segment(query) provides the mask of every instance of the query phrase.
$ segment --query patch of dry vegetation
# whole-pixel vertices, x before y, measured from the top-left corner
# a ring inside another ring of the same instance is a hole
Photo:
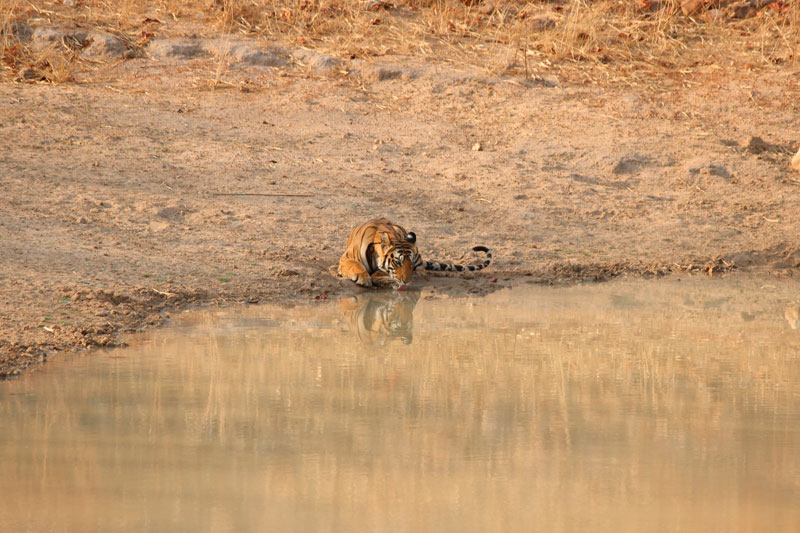
[[[163,0],[146,2],[99,0],[0,0],[0,53],[4,68],[15,76],[27,68],[35,69],[37,79],[68,81],[80,64],[77,43],[56,43],[51,50],[34,52],[17,38],[19,25],[74,27],[99,30],[123,37],[132,48],[145,46],[150,38],[178,33],[189,27],[197,35],[230,32],[262,37],[351,57],[403,54],[482,66],[490,70],[532,76],[551,72],[589,81],[629,81],[654,76],[689,77],[695,70],[719,67],[750,70],[795,65],[800,47],[800,2],[784,1],[767,2],[750,0],[753,9],[743,10],[740,5],[749,3],[720,0],[558,0],[529,2],[515,0]]]

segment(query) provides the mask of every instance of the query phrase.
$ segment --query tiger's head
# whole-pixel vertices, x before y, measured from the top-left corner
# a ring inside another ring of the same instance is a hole
[[[422,264],[421,258],[416,245],[416,235],[412,232],[408,232],[403,239],[392,239],[388,233],[381,233],[382,255],[380,265],[380,270],[386,273],[391,281],[395,283],[398,287],[404,287],[411,283],[414,271],[417,268]]]

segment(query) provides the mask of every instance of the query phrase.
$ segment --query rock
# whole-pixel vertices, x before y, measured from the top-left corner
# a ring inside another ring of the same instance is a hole
[[[64,34],[64,32],[48,27],[38,28],[33,30],[30,39],[34,48],[40,48],[44,45],[48,45],[52,43],[60,41]]]
[[[612,173],[616,175],[625,174],[630,174],[638,172],[642,168],[649,165],[651,162],[649,158],[641,156],[635,155],[634,156],[624,157],[615,163],[611,170]]]
[[[720,177],[726,179],[731,179],[734,177],[726,167],[714,164],[706,159],[701,157],[689,161],[686,166],[689,174],[693,176],[702,175],[706,175]]]
[[[89,37],[89,43],[83,53],[88,56],[93,57],[122,57],[126,52],[126,48],[124,44],[118,37],[103,33],[92,33]]]
[[[264,50],[248,45],[237,45],[230,48],[228,54],[234,59],[239,62],[255,66],[276,67],[283,66],[288,62],[281,52],[276,50]]]
[[[169,220],[176,221],[180,221],[184,220],[187,210],[179,206],[174,206],[172,207],[166,207],[159,210],[156,214],[156,216]]]
[[[759,257],[753,251],[741,251],[743,252],[738,252],[728,255],[725,259],[727,262],[737,267],[749,267],[755,265],[759,262]]]
[[[188,41],[157,40],[150,43],[148,49],[152,56],[165,58],[169,57],[194,58],[208,55],[208,53],[198,42]]]
[[[772,1],[770,0],[741,0],[737,1],[733,0],[682,0],[679,7],[685,16],[694,16],[711,8],[715,10],[719,10],[723,8],[727,8],[727,14],[730,18],[737,14],[744,14],[750,10],[756,10]],[[653,4],[657,3],[654,0]]]
[[[793,169],[798,172],[800,172],[800,149],[799,149],[792,159],[790,164],[792,169]]]
[[[480,142],[476,142],[472,147],[472,151],[482,151],[482,146]]]
[[[747,0],[745,1],[736,2],[727,6],[727,13],[730,18],[739,19],[748,18],[755,15],[759,8],[758,2]]]
[[[68,31],[60,28],[44,27],[32,29],[28,43],[31,49],[35,51],[43,51],[55,47],[60,47],[64,46],[73,50],[80,50],[88,45],[90,41],[88,32],[80,31]]]
[[[30,68],[26,68],[20,73],[22,78],[25,80],[31,80],[35,79],[40,78],[40,76],[34,69]]]
[[[726,179],[730,179],[734,177],[732,175],[725,167],[716,165],[708,165],[708,171],[709,175],[720,177]]]
[[[539,87],[552,88],[560,86],[560,80],[555,76],[544,76],[534,75],[520,81],[521,84],[526,87]]]
[[[744,150],[753,154],[760,154],[771,150],[775,147],[765,141],[761,138],[757,136],[752,136],[742,143]]]
[[[293,57],[309,67],[314,71],[321,73],[333,71],[341,66],[341,61],[332,55],[316,53],[308,50],[299,50],[293,53]]]
[[[414,70],[404,67],[389,65],[383,66],[375,66],[365,67],[361,72],[361,78],[368,82],[379,82],[397,79],[400,78],[408,80],[417,78],[418,74]]]

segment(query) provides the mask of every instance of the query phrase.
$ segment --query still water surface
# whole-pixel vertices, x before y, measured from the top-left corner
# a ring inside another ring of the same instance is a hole
[[[133,339],[131,348],[57,359],[15,381],[0,382],[0,531],[25,531],[799,531],[800,520],[800,283],[791,280],[731,278],[725,280],[624,282],[562,288],[524,287],[479,298],[452,298],[426,293],[365,292],[359,298],[301,306],[259,306],[179,316],[174,325]]]

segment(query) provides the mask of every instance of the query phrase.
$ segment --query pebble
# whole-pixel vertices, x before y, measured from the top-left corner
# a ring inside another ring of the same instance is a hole
[[[472,147],[472,151],[482,151],[482,146],[480,142],[476,142]]]

